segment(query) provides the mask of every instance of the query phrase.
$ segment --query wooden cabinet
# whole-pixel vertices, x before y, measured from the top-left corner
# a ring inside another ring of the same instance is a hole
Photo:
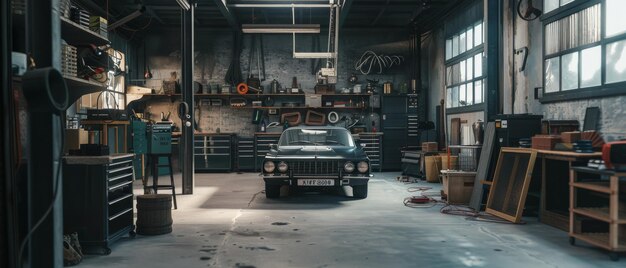
[[[195,171],[232,171],[232,157],[233,153],[232,146],[235,135],[233,134],[196,134],[194,137],[194,151]]]
[[[134,238],[133,185],[134,176],[133,161],[134,154],[118,154],[103,156],[68,156],[64,158],[63,175],[63,193],[64,233],[70,233],[77,232],[84,254],[107,254],[111,252],[110,245],[123,236],[128,235]]]
[[[619,173],[607,170],[600,170],[584,167],[573,167],[570,171],[570,224],[569,229],[570,243],[574,244],[576,238],[609,251],[611,259],[615,261],[619,260],[618,252],[626,252],[626,202],[623,197],[626,193],[626,172]]]

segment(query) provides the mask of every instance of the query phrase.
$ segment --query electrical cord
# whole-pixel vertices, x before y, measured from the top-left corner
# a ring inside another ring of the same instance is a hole
[[[378,55],[372,51],[368,50],[362,54],[360,58],[356,61],[355,66],[355,70],[360,71],[363,75],[367,75],[371,73],[372,69],[378,67],[378,74],[382,73],[384,69],[388,69],[396,65],[400,65],[404,60],[404,56],[394,55],[390,55],[392,56],[382,54]]]
[[[52,211],[55,203],[58,196],[60,181],[60,172],[62,167],[62,163],[63,151],[65,144],[65,135],[64,131],[66,126],[63,118],[59,117],[61,128],[60,134],[61,140],[58,159],[59,159],[57,169],[55,176],[54,188],[53,193],[52,199],[47,209],[41,217],[33,226],[24,238],[24,239],[20,245],[18,260],[19,267],[23,267],[23,258],[24,250],[26,246],[32,237],[33,234],[41,225],[48,217]]]

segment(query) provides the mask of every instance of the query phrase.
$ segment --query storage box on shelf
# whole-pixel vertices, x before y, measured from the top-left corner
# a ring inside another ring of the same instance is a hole
[[[617,172],[609,170],[601,170],[585,167],[573,167],[570,171],[570,224],[569,229],[570,243],[574,245],[576,238],[609,251],[611,259],[617,261],[619,257],[618,252],[626,252],[626,202],[620,199],[620,195],[626,194],[626,172]]]

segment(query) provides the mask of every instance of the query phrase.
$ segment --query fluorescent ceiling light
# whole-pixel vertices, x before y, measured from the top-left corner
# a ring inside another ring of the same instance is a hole
[[[242,32],[245,33],[320,33],[320,24],[242,24]]]
[[[186,11],[190,9],[191,7],[188,1],[186,0],[176,0],[176,1],[180,6],[182,9],[186,10]]]

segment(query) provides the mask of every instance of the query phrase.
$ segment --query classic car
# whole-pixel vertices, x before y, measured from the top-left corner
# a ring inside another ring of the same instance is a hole
[[[264,158],[262,174],[265,184],[266,198],[279,198],[281,187],[286,185],[299,190],[308,190],[315,191],[320,189],[339,188],[346,186],[352,186],[354,198],[366,198],[368,193],[368,183],[370,176],[369,158],[360,146],[355,143],[349,131],[341,127],[322,126],[318,127],[292,127],[283,132],[278,143],[271,145],[270,151]]]

